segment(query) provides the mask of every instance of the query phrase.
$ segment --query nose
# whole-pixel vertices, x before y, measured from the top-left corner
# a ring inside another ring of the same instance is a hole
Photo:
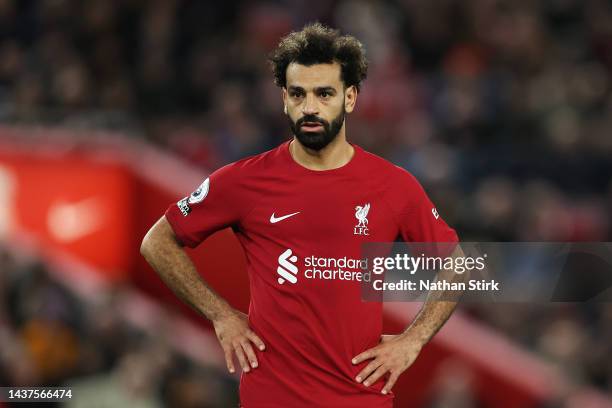
[[[302,110],[303,115],[316,115],[319,113],[316,101],[316,97],[311,94],[306,96]]]

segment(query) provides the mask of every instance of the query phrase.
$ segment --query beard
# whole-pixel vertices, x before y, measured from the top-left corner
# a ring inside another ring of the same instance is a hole
[[[291,130],[301,144],[307,148],[317,151],[319,151],[325,147],[335,139],[343,125],[346,112],[343,105],[342,109],[338,116],[331,121],[331,123],[315,115],[306,115],[294,122],[289,118]],[[307,122],[318,123],[323,127],[323,130],[318,132],[308,131],[302,130],[302,125]]]

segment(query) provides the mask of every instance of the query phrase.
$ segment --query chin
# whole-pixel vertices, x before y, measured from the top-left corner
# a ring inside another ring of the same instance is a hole
[[[301,132],[296,135],[297,138],[300,143],[307,148],[318,151],[324,148],[332,142],[336,137],[329,139],[331,140],[326,140],[326,135],[322,132],[312,133],[314,132],[306,133]]]
[[[305,147],[312,150],[319,151],[326,147],[329,143],[317,142],[305,142],[302,140],[300,140],[300,143]]]

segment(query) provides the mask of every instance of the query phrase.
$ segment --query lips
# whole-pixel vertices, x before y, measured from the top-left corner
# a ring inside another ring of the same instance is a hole
[[[305,122],[300,126],[303,130],[310,131],[318,131],[323,129],[323,125],[321,123],[317,122]]]

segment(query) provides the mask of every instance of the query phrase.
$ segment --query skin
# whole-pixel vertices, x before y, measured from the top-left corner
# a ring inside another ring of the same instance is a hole
[[[327,64],[318,64],[307,66],[295,63],[290,63],[286,72],[286,86],[282,91],[282,95],[285,112],[293,122],[307,115],[315,115],[329,122],[340,114],[343,104],[347,115],[354,110],[358,93],[354,86],[345,87],[341,77],[341,71],[339,63]],[[340,167],[349,162],[354,153],[354,148],[346,141],[346,121],[334,140],[324,148],[318,151],[309,149],[301,144],[295,137],[290,146],[290,151],[295,161],[307,168],[313,170],[327,170]]]
[[[265,351],[265,345],[258,335],[250,328],[245,314],[233,308],[203,280],[180,244],[165,217],[161,217],[145,236],[141,245],[141,252],[167,286],[171,288],[178,297],[212,322],[218,339],[224,351],[228,370],[234,372],[234,353],[245,373],[257,367],[258,363],[253,347],[257,347],[261,351]],[[354,380],[369,387],[381,378],[388,379],[381,393],[387,394],[404,371],[415,361],[424,345],[437,333],[455,309],[456,302],[442,301],[437,300],[438,294],[431,293],[413,323],[402,333],[395,335],[383,335],[379,345],[363,352],[353,358],[352,363],[357,364],[370,360]],[[294,123],[305,115],[315,115],[329,122],[340,114],[343,104],[347,115],[354,111],[359,91],[353,86],[346,87],[341,78],[340,64],[335,63],[306,66],[292,62],[286,72],[287,83],[282,92],[285,113]],[[334,140],[325,147],[318,151],[304,147],[295,136],[290,145],[291,155],[297,163],[311,170],[322,171],[340,167],[351,161],[355,149],[346,141],[346,121]],[[460,276],[450,271],[444,271],[447,280],[455,280]],[[463,256],[459,246],[452,256]]]

